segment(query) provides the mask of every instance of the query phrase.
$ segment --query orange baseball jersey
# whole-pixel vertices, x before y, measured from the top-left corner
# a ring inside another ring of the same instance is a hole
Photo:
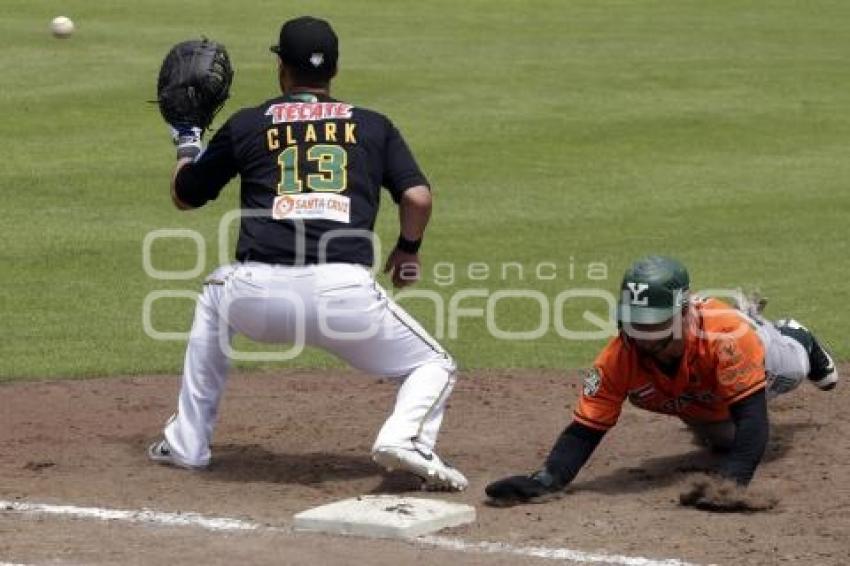
[[[717,421],[730,419],[729,405],[765,388],[764,348],[754,322],[719,299],[692,299],[692,311],[686,322],[688,326],[683,359],[674,378],[666,375],[648,357],[639,357],[637,351],[619,336],[611,341],[597,357],[593,369],[585,380],[584,389],[575,412],[575,419],[586,426],[605,431],[616,424],[624,401],[628,398],[631,403],[645,410],[679,416],[686,420]]]

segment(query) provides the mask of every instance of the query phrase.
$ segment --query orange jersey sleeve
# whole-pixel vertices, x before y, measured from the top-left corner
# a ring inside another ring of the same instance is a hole
[[[734,403],[765,387],[764,347],[755,330],[742,320],[742,324],[727,334],[722,334],[713,342],[716,365],[717,392],[719,397],[728,404]]]
[[[618,337],[606,347],[596,360],[593,368],[587,372],[584,380],[583,389],[574,414],[575,420],[584,425],[599,430],[608,430],[616,424],[622,409],[622,405],[627,395],[629,375],[627,368],[622,367],[620,353],[621,345]]]

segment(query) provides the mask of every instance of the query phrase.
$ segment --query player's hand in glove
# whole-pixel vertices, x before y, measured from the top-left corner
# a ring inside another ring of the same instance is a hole
[[[565,486],[562,482],[557,481],[547,470],[543,469],[526,476],[517,475],[498,480],[488,485],[485,489],[486,494],[490,497],[493,503],[500,505],[507,505],[519,503],[548,501],[558,496],[563,490]]]
[[[178,148],[177,158],[196,158],[202,150],[201,137],[228,97],[233,77],[233,70],[224,45],[205,39],[180,42],[171,49],[163,61],[157,81],[157,102],[162,116],[172,129],[174,141]]]

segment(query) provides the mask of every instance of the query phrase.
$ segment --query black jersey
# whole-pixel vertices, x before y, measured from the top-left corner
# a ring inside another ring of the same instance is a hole
[[[217,197],[221,190],[236,174],[240,174],[242,215],[236,259],[290,265],[338,262],[371,266],[374,260],[371,236],[379,206],[380,187],[384,186],[397,203],[405,189],[428,184],[405,141],[389,119],[381,114],[326,97],[309,94],[291,94],[269,100],[259,106],[238,111],[216,132],[205,151],[196,162],[182,168],[174,182],[178,198],[190,205],[199,206]]]

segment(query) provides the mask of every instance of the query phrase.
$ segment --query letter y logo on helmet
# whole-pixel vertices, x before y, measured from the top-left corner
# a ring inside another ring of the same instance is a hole
[[[648,306],[649,302],[649,298],[648,295],[641,298],[641,295],[645,293],[649,289],[649,285],[645,283],[628,282],[627,284],[631,294],[631,304],[637,306]]]
[[[649,256],[635,261],[625,272],[621,285],[621,296],[618,308],[618,319],[621,324],[658,324],[673,318],[687,303],[689,284],[689,276],[686,268],[678,261],[672,258],[661,256]]]

